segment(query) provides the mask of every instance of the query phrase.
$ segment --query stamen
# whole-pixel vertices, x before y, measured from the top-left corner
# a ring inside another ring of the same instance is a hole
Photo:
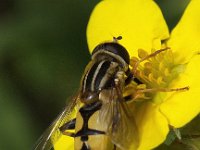
[[[157,84],[162,85],[160,84],[164,84],[163,77],[162,78],[161,76],[157,78]]]
[[[144,82],[145,87],[139,87],[139,85],[134,87],[135,91],[133,95],[133,88],[132,91],[132,97],[136,98],[149,99],[150,97],[153,98],[154,94],[157,92],[163,92],[184,91],[189,90],[188,86],[184,87],[171,89],[169,88],[168,87],[173,80],[178,77],[179,73],[177,73],[177,64],[174,64],[174,60],[172,51],[170,48],[166,47],[166,48],[155,51],[149,55],[147,51],[140,49],[138,51],[138,58],[135,57],[131,58],[130,65],[132,66],[132,70],[131,70],[135,77],[139,79],[143,84]],[[145,95],[149,92],[148,96]]]

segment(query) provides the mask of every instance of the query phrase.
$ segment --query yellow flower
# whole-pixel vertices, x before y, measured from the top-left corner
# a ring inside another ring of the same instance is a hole
[[[150,72],[144,75],[139,74],[142,80],[146,82],[147,86],[155,88],[159,88],[163,87],[171,89],[189,86],[189,91],[167,92],[168,93],[158,92],[150,96],[152,99],[147,101],[143,101],[140,107],[136,108],[135,114],[138,127],[140,140],[139,149],[144,150],[151,149],[159,145],[165,140],[169,130],[169,125],[178,128],[183,126],[189,122],[200,112],[200,99],[197,98],[200,96],[200,76],[200,57],[198,54],[200,50],[200,8],[199,10],[200,0],[195,0],[191,1],[178,25],[175,27],[170,36],[169,34],[167,26],[160,10],[153,0],[103,0],[95,8],[92,14],[89,22],[87,31],[88,43],[90,51],[98,44],[107,41],[111,41],[113,37],[122,36],[122,40],[119,41],[128,51],[131,57],[138,55],[138,49],[142,49],[146,51],[150,54],[153,51],[161,49],[164,46],[170,47],[170,50],[162,53],[154,58],[151,59],[151,62],[147,62],[140,71],[142,73],[146,71],[150,64]],[[165,40],[168,39],[163,45],[161,41]],[[140,54],[145,53],[140,50]]]
[[[113,37],[123,36],[119,43],[127,49],[131,57],[137,57],[139,48],[139,57],[142,57],[164,47],[170,47],[170,49],[157,55],[149,60],[144,64],[138,67],[137,76],[146,84],[147,88],[163,88],[174,89],[189,86],[189,91],[165,92],[156,92],[146,96],[151,99],[141,101],[140,106],[135,106],[134,110],[136,121],[138,127],[140,143],[138,149],[141,150],[146,150],[154,148],[164,141],[169,131],[169,125],[178,128],[182,127],[193,119],[200,111],[200,91],[199,85],[200,83],[200,57],[199,53],[200,49],[200,8],[199,10],[200,0],[192,0],[188,6],[182,18],[170,35],[167,26],[160,10],[153,0],[102,0],[95,8],[90,19],[87,30],[87,36],[89,48],[91,53],[95,46],[102,42],[111,41]],[[73,150],[73,138],[68,137],[63,135],[59,141],[54,146],[55,149],[60,150]]]

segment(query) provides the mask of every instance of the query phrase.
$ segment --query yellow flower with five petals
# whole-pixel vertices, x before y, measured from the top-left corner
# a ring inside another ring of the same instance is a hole
[[[155,51],[167,47],[171,48],[149,60],[138,68],[137,76],[150,88],[161,88],[174,89],[187,86],[190,87],[188,91],[166,92],[161,92],[157,91],[149,96],[148,100],[142,101],[140,105],[134,108],[133,112],[134,112],[138,128],[140,141],[138,149],[145,150],[154,148],[163,143],[166,138],[169,131],[169,126],[173,126],[175,128],[180,128],[192,120],[200,111],[200,101],[198,98],[200,95],[199,89],[200,79],[199,75],[200,73],[200,38],[197,36],[200,35],[200,11],[198,7],[200,4],[200,0],[192,0],[185,11],[183,16],[180,21],[170,34],[167,26],[159,8],[152,0],[103,0],[97,5],[92,13],[87,30],[87,35],[89,50],[92,51],[94,47],[100,43],[107,41],[111,41],[113,37],[122,36],[123,39],[118,42],[127,49],[131,57],[137,56],[142,57]],[[73,149],[73,142],[72,138],[63,135],[60,140],[54,146],[56,150]]]

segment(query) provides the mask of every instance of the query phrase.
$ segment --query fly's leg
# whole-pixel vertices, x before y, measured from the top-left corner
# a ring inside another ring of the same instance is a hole
[[[176,92],[187,91],[189,90],[189,86],[187,86],[179,88],[158,88],[160,87],[156,88],[146,88],[145,84],[141,84],[137,86],[138,85],[131,85],[131,84],[126,87],[125,86],[125,91],[123,96],[126,102],[127,101],[132,101],[130,100],[136,101],[147,100],[151,99],[151,95],[147,96],[146,93],[150,93],[152,94],[158,92]]]
[[[189,88],[187,85],[186,87],[178,88],[173,88],[175,89],[171,88],[173,89],[167,88],[157,88],[143,89],[137,89],[137,92],[140,93],[145,93],[150,92],[148,93],[161,92],[169,92],[178,91],[182,91],[189,90]]]
[[[133,81],[139,85],[140,84],[142,84],[142,82],[138,79],[135,77],[134,76],[132,72],[130,71],[130,67],[125,73],[127,77],[125,80],[125,86],[129,84],[129,82],[130,84],[132,80]]]
[[[129,68],[126,73],[127,77],[127,79],[125,81],[125,85],[127,85],[132,81],[133,81],[138,84],[142,84],[142,83],[139,79],[134,76],[135,74],[136,76],[137,69],[140,63],[152,57],[154,57],[164,51],[168,50],[170,48],[166,47],[168,48],[161,49],[154,52],[149,55],[146,55],[148,56],[141,58],[143,59],[137,60],[136,60],[133,66],[133,72],[129,71],[131,70]]]
[[[133,74],[135,75],[138,67],[140,63],[152,57],[154,57],[164,51],[168,50],[169,48],[168,46],[167,48],[161,49],[154,52],[149,55],[148,55],[145,57],[137,61],[136,62],[133,67]]]
[[[149,93],[162,92],[169,92],[180,91],[184,91],[189,90],[189,88],[188,86],[184,87],[171,89],[169,88],[146,88],[146,85],[141,82],[136,81],[141,78],[137,78],[137,74],[138,68],[141,62],[142,62],[156,56],[162,52],[163,52],[169,49],[167,46],[166,48],[158,50],[154,52],[149,55],[145,53],[146,54],[142,54],[143,56],[139,57],[142,59],[138,60],[137,58],[135,59],[133,59],[132,67],[132,72],[134,76],[132,77],[136,76],[135,80],[133,77],[133,79],[137,85],[131,88],[133,89],[131,90],[129,90],[130,96],[129,93],[125,98],[130,100],[131,98],[135,100],[138,99],[150,99],[150,97],[146,97],[145,93]],[[132,91],[132,93],[130,93],[130,91]],[[143,86],[144,84],[145,86],[145,87]],[[129,89],[131,89],[130,87]]]
[[[68,131],[70,130],[74,130],[75,129],[76,119],[76,118],[62,125],[59,129],[63,135],[68,135],[66,136],[74,137],[75,135],[75,133]]]
[[[136,91],[134,95],[135,96],[132,96],[134,100],[138,101],[136,99],[142,98],[143,99],[149,99],[149,97],[145,97],[144,94],[144,93],[148,93],[163,92],[172,92],[185,91],[189,90],[189,88],[187,85],[186,87],[178,88],[171,88],[173,89],[167,88],[157,88],[143,89],[136,89]]]

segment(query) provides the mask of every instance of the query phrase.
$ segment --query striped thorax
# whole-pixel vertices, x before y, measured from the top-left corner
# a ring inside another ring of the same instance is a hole
[[[99,45],[93,50],[91,62],[87,66],[81,82],[81,100],[85,103],[87,104],[92,103],[98,99],[99,92],[103,89],[106,89],[114,87],[115,83],[115,79],[118,72],[124,72],[128,77],[129,69],[128,71],[129,62],[130,60],[129,55],[125,48],[116,42],[112,42],[108,43],[104,43]]]

